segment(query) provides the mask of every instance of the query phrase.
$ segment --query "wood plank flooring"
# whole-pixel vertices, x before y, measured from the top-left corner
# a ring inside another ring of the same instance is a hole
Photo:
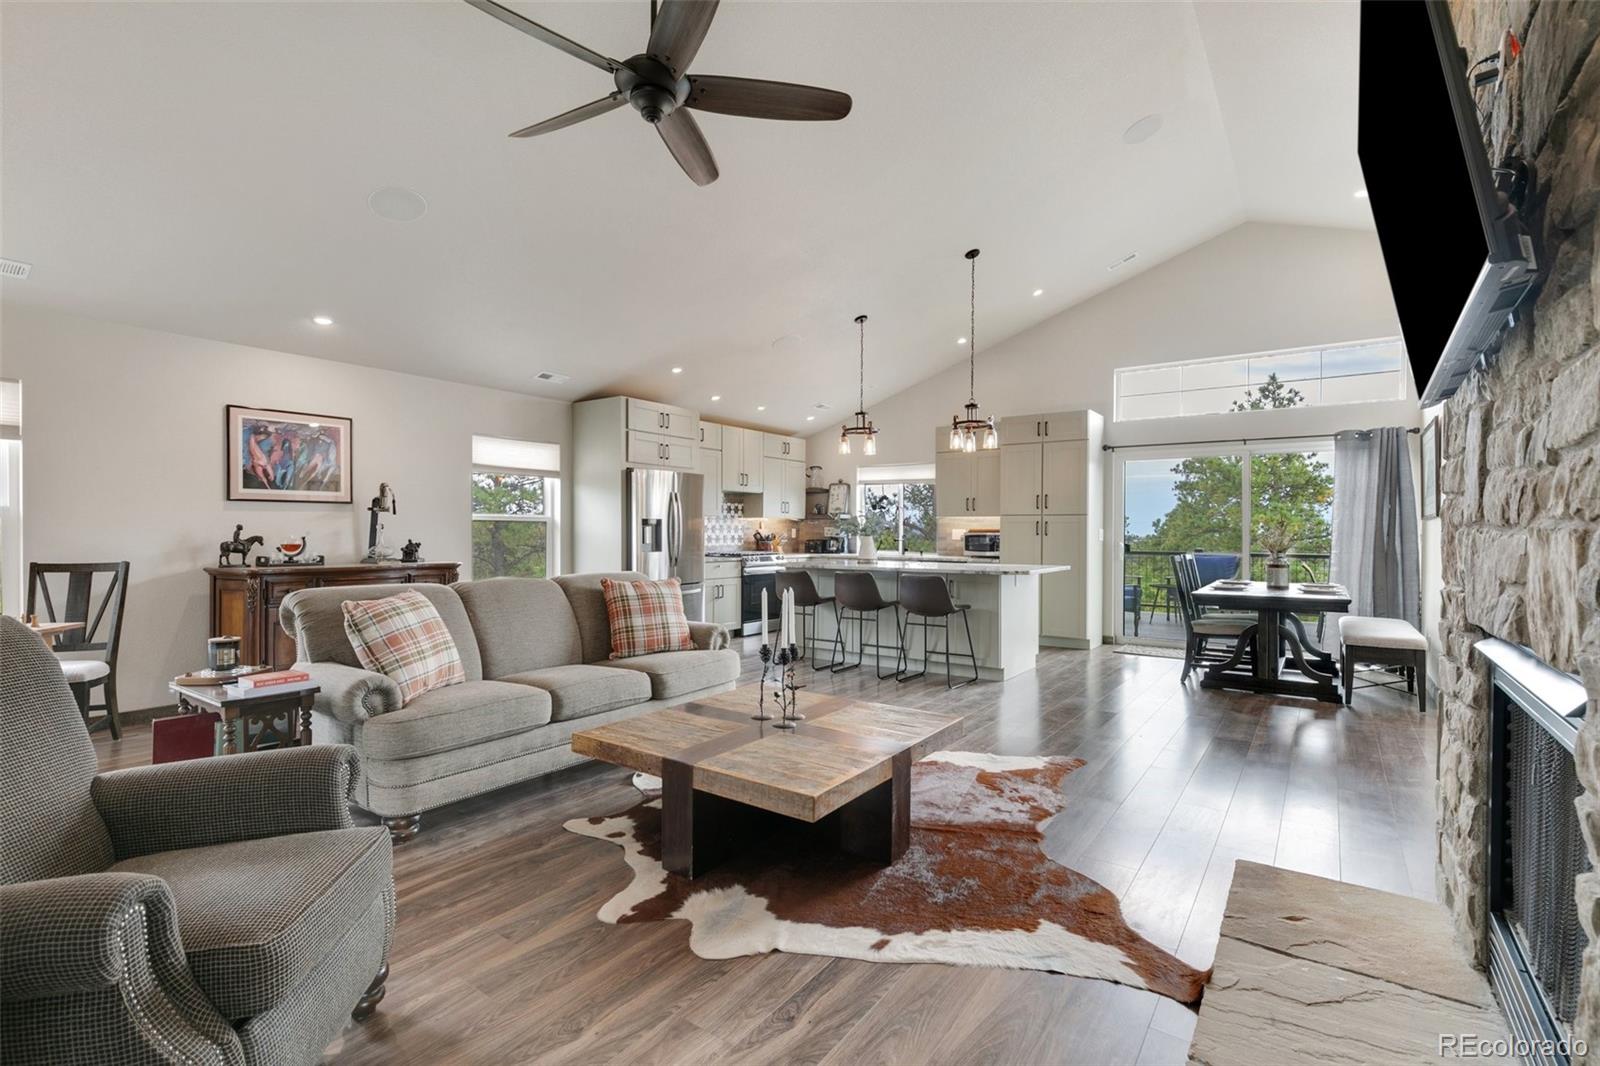
[[[615,847],[562,831],[569,817],[618,812],[636,799],[625,770],[591,764],[425,814],[418,838],[395,853],[400,913],[387,999],[368,1023],[351,1027],[329,1048],[328,1061],[352,1064],[686,1062],[1180,1064],[1195,1027],[1192,1013],[1158,996],[1103,982],[1039,973],[928,965],[894,965],[783,954],[718,961],[700,960],[689,951],[686,922],[610,927],[595,920],[597,908],[631,879]],[[1101,650],[1044,650],[1035,672],[1005,683],[980,683],[949,692],[933,677],[897,686],[864,670],[810,676],[815,691],[966,715],[966,733],[952,748],[1008,754],[1077,755],[1089,764],[1066,779],[1069,807],[1047,827],[1048,853],[1118,892],[1132,926],[1195,965],[1208,966],[1214,955],[1234,859],[1248,859],[1430,899],[1434,892],[1433,724],[1402,691],[1363,689],[1354,708],[1178,685],[1179,661]],[[135,727],[119,742],[97,733],[96,746],[106,768],[149,762],[149,727]],[[760,664],[746,647],[744,681],[756,679]]]

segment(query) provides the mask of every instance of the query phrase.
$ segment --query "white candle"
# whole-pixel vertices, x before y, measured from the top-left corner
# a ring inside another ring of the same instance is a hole
[[[761,617],[760,626],[761,645],[764,647],[768,645],[768,600],[767,591],[764,587],[761,592],[761,606],[760,613]]]
[[[785,624],[786,634],[783,646],[787,647],[795,641],[794,622],[794,595],[793,588],[786,590],[785,607]]]

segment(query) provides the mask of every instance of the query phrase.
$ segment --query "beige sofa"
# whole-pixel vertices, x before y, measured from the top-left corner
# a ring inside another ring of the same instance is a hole
[[[446,585],[380,585],[308,589],[291,593],[280,606],[280,624],[296,639],[298,664],[320,685],[313,714],[313,735],[318,743],[346,743],[359,750],[361,772],[354,791],[355,802],[383,819],[398,844],[416,834],[421,812],[584,761],[569,750],[572,732],[726,690],[734,686],[741,666],[724,627],[704,622],[689,625],[697,649],[609,661],[610,635],[600,578],[644,579],[637,573],[571,575],[552,580],[500,578]],[[361,669],[344,631],[341,602],[387,596],[409,588],[430,598],[455,640],[466,675],[465,683],[427,692],[402,708],[398,688],[386,676]]]

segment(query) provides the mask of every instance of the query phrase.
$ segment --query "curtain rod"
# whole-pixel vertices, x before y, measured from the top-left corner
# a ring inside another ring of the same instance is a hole
[[[1102,451],[1113,451],[1121,449],[1158,447],[1175,447],[1216,444],[1240,444],[1247,445],[1253,443],[1288,441],[1302,441],[1318,436],[1317,434],[1301,434],[1297,435],[1274,436],[1250,438],[1229,438],[1189,441],[1163,442],[1154,442],[1145,444],[1111,445],[1102,445]],[[1421,432],[1420,428],[1412,427],[1405,430],[1407,434],[1415,435]],[[1371,430],[1358,430],[1357,432],[1371,432]],[[1352,432],[1347,430],[1339,432]]]

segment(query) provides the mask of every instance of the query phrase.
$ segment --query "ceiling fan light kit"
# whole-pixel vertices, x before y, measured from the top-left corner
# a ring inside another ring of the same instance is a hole
[[[969,308],[969,399],[960,413],[952,417],[949,445],[952,450],[974,452],[980,447],[987,450],[999,448],[999,440],[993,417],[981,418],[975,396],[975,361],[977,348],[975,329],[975,264],[981,250],[974,248],[964,254],[970,265]]]
[[[717,75],[690,76],[687,72],[716,14],[719,0],[666,0],[658,6],[651,3],[651,31],[645,51],[622,62],[608,58],[492,0],[465,0],[469,4],[516,29],[612,75],[615,91],[597,100],[511,133],[512,137],[524,138],[545,134],[631,104],[656,131],[681,168],[698,186],[712,183],[720,176],[713,154],[690,110],[698,110],[744,117],[797,121],[827,121],[845,118],[853,101],[846,93],[797,84]]]
[[[851,455],[851,438],[860,436],[863,440],[863,454],[869,456],[877,455],[877,431],[870,420],[865,409],[864,396],[864,326],[868,316],[863,314],[854,318],[858,326],[859,348],[859,376],[858,409],[851,423],[844,425],[840,434],[839,451],[841,455]]]

